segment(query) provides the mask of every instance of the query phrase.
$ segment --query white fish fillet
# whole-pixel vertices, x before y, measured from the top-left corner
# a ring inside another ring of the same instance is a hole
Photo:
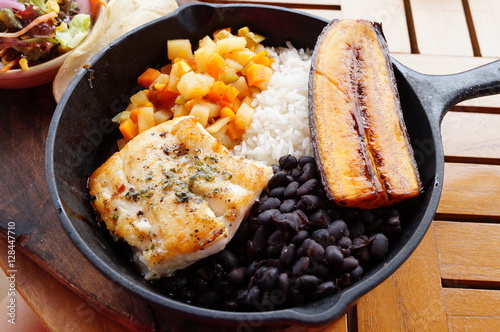
[[[236,156],[208,133],[193,117],[187,116],[174,119],[154,127],[137,136],[93,173],[89,180],[89,188],[93,199],[92,204],[114,236],[123,239],[134,248],[136,261],[147,279],[155,279],[172,273],[223,249],[233,236],[246,214],[267,184],[272,175],[272,168],[259,163]]]

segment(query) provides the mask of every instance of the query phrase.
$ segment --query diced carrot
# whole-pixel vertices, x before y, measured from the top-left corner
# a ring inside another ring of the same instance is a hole
[[[130,140],[135,137],[138,133],[137,127],[135,123],[130,119],[128,119],[123,122],[120,123],[119,128],[119,129],[123,136],[127,141]]]
[[[235,140],[239,138],[244,134],[245,130],[244,130],[237,128],[233,121],[227,125],[227,127],[226,134],[233,140]]]
[[[217,53],[212,53],[208,58],[205,64],[205,72],[215,78],[218,78],[219,74],[221,71],[226,65],[225,61],[223,57]]]
[[[158,92],[156,96],[157,100],[164,102],[171,100],[175,100],[179,94],[166,89],[163,90]]]
[[[222,100],[223,99],[225,94],[228,87],[228,86],[221,81],[216,81],[212,86],[210,91],[206,96],[207,99],[214,102],[218,102]]]
[[[148,68],[139,76],[137,81],[138,85],[147,88],[152,84],[161,73],[159,70],[152,68]]]
[[[265,66],[261,64],[255,64],[255,63],[250,66],[249,67],[246,72],[247,81],[249,86],[254,86],[258,85],[263,82],[267,79],[267,75],[266,73]]]
[[[170,74],[172,67],[172,63],[170,63],[160,68],[160,72],[164,74]]]
[[[235,113],[231,108],[227,107],[223,107],[220,112],[220,117],[223,118],[227,117],[231,119],[231,121],[233,121],[235,117]]]
[[[240,93],[238,89],[231,85],[228,85],[223,97],[222,101],[220,101],[221,105],[230,107],[233,103],[236,98],[239,94]]]
[[[141,108],[138,107],[136,108],[135,108],[130,111],[130,115],[129,117],[133,122],[137,124],[138,120],[139,109]]]
[[[254,63],[263,65],[267,67],[270,67],[271,63],[273,62],[272,59],[267,52],[268,51],[263,50],[256,54],[257,55],[250,60],[254,62]]]

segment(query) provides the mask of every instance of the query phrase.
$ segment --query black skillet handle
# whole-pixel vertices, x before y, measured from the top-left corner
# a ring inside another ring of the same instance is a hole
[[[402,73],[411,85],[421,101],[423,107],[430,112],[429,116],[434,124],[440,125],[444,116],[450,108],[461,101],[483,96],[500,93],[500,59],[479,67],[461,73],[446,75],[428,75],[419,73],[408,68],[393,60],[395,65]]]

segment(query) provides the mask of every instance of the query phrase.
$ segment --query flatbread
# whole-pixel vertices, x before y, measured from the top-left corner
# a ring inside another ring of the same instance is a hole
[[[70,53],[59,70],[53,82],[53,92],[55,100],[58,102],[68,85],[76,74],[89,59],[110,43],[127,32],[141,25],[168,14],[177,8],[177,4],[175,0],[110,0],[107,6],[102,8],[96,23],[88,37],[83,42],[83,43]]]

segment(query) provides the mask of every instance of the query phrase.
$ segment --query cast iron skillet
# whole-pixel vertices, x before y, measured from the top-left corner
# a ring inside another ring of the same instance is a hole
[[[225,312],[195,307],[169,298],[146,282],[117,252],[106,231],[96,225],[86,186],[87,177],[114,151],[118,132],[109,120],[125,107],[135,85],[136,77],[149,66],[165,64],[166,40],[176,38],[190,38],[194,46],[201,37],[227,25],[236,29],[248,25],[253,31],[266,35],[266,45],[283,46],[288,40],[297,48],[314,48],[316,39],[328,21],[291,10],[268,6],[248,5],[213,5],[197,3],[182,7],[172,14],[137,29],[113,43],[90,61],[90,69],[81,69],[59,102],[50,127],[46,150],[46,174],[51,197],[63,226],[80,251],[108,277],[123,287],[140,296],[154,305],[199,319],[222,323],[239,323],[244,322],[266,324],[280,323],[321,324],[338,318],[361,296],[385,280],[410,256],[425,234],[435,213],[442,189],[444,160],[440,129],[441,120],[449,108],[461,100],[500,92],[500,62],[495,62],[467,72],[445,76],[431,76],[418,73],[395,61],[394,66],[405,119],[425,189],[424,194],[412,202],[408,219],[404,221],[402,238],[393,243],[385,260],[371,270],[353,285],[328,298],[306,305],[289,309],[263,312]]]

